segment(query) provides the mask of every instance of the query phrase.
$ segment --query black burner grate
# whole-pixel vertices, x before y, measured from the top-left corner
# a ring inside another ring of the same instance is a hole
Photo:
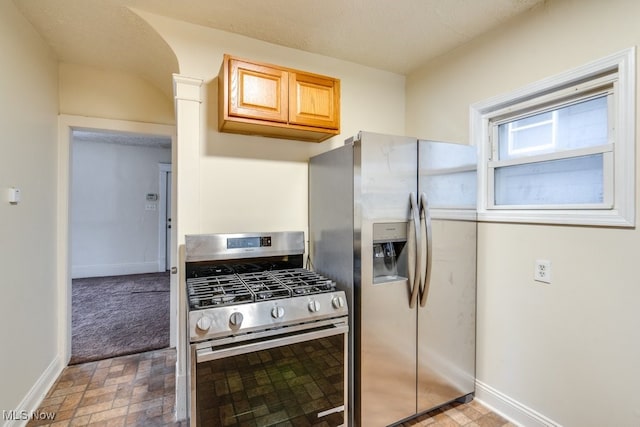
[[[249,273],[193,278],[187,280],[190,310],[195,310],[219,306],[241,304],[259,301],[330,292],[335,290],[335,283],[328,279],[314,272],[301,268],[281,270],[265,271],[254,273]]]
[[[287,270],[281,270],[270,272],[273,276],[286,286],[291,289],[294,295],[304,295],[328,292],[335,290],[335,283],[328,279],[314,272],[303,269],[291,269]]]
[[[191,309],[200,309],[209,307],[245,303],[253,301],[253,296],[236,275],[226,275],[224,276],[215,276],[202,278],[190,279],[187,281],[187,285],[189,297],[189,305]]]
[[[267,272],[262,272],[260,273],[248,273],[239,275],[240,280],[252,291],[255,296],[255,301],[269,300],[272,299],[286,298],[291,296],[291,291]]]

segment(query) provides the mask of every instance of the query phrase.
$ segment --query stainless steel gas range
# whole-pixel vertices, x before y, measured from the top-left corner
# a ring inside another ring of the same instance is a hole
[[[190,405],[190,421],[192,426],[345,425],[347,387],[348,309],[344,292],[336,290],[334,282],[303,267],[305,242],[303,232],[276,232],[272,233],[186,235],[185,265],[188,308]]]

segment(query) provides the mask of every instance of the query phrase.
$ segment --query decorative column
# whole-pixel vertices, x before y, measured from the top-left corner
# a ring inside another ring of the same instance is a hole
[[[187,379],[188,339],[186,332],[187,311],[185,297],[184,251],[185,235],[200,232],[200,173],[199,173],[202,132],[202,111],[201,107],[203,98],[202,88],[203,80],[175,74],[173,75],[177,136],[172,161],[173,167],[176,208],[176,213],[173,225],[176,229],[176,242],[178,249],[177,274],[172,274],[172,285],[178,289],[177,298],[172,299],[171,318],[177,318],[177,327],[172,329],[177,333],[176,348],[177,353],[176,374],[176,416],[179,421],[187,417],[187,407],[188,386]]]

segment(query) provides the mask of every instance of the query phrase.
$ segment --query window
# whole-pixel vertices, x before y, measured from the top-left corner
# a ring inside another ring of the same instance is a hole
[[[427,195],[432,219],[441,219],[476,220],[477,193],[477,152],[476,147],[468,145],[448,143],[426,140],[421,140],[419,144],[419,159],[420,191]]]
[[[471,107],[472,139],[479,147],[478,184],[478,216],[480,220],[518,222],[619,226],[635,226],[635,49],[630,49],[555,77],[533,84],[515,92],[476,104]]]

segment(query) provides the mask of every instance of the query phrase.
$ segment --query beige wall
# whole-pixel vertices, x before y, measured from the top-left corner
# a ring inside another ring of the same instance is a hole
[[[640,287],[638,264],[640,253],[640,231],[632,229],[482,223],[479,227],[478,260],[478,323],[477,376],[479,381],[527,408],[565,426],[640,426],[640,342],[638,338]],[[469,105],[636,45],[640,39],[640,3],[633,0],[549,0],[529,14],[436,60],[407,78],[407,133],[434,139],[469,142]],[[533,281],[534,259],[552,260],[553,283],[547,286]]]
[[[173,99],[169,98],[159,89],[140,77],[135,75],[115,70],[106,70],[83,65],[59,63],[59,85],[60,95],[59,106],[61,114],[165,124],[175,124],[175,116],[173,108]],[[171,79],[171,75],[166,75],[167,79]]]
[[[29,404],[37,401],[40,396],[30,396],[31,389],[45,372],[55,375],[60,363],[57,359],[56,261],[56,240],[57,124],[58,100],[57,61],[49,48],[11,2],[3,1],[0,5],[0,62],[2,66],[0,85],[0,127],[2,134],[0,141],[0,257],[0,391],[0,410],[30,409]],[[6,195],[7,189],[14,186],[22,190],[22,201],[16,205],[10,205]]]
[[[202,126],[199,144],[188,150],[198,150],[197,175],[178,172],[179,185],[199,190],[199,206],[181,207],[198,215],[183,232],[223,232],[261,230],[307,230],[307,161],[310,156],[342,144],[345,139],[362,129],[395,134],[404,132],[404,77],[342,61],[287,48],[228,33],[139,12],[161,35],[173,49],[178,59],[181,75],[203,80]],[[320,144],[221,133],[217,132],[217,77],[224,53],[341,78],[341,110],[342,134]],[[178,140],[179,152],[185,149],[186,142]]]

